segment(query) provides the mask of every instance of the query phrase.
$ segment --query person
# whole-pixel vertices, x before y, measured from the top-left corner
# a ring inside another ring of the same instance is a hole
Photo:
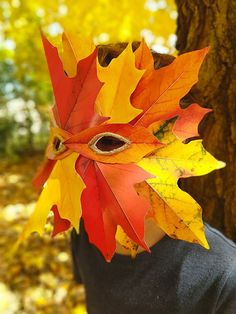
[[[210,247],[209,251],[199,245],[170,238],[148,218],[145,222],[145,241],[151,249],[151,254],[139,248],[136,258],[130,258],[129,251],[117,243],[116,252],[110,263],[106,262],[99,250],[89,242],[82,218],[79,235],[74,229],[71,234],[71,247],[73,267],[75,279],[78,283],[83,283],[85,287],[87,310],[89,314],[168,314],[236,314],[236,245],[222,234],[206,223],[204,224],[206,236]],[[99,50],[100,63],[105,66],[115,57],[119,55],[126,45],[121,43],[115,45],[101,46]],[[156,69],[168,64],[173,60],[172,56],[153,53]],[[190,92],[183,101],[188,102],[188,98],[192,97]],[[134,49],[139,45],[135,42]]]

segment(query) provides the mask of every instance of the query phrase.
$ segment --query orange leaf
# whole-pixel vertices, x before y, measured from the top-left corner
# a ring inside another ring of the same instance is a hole
[[[180,109],[178,113],[178,117],[176,121],[172,130],[175,135],[182,141],[187,139],[193,137],[199,136],[198,130],[198,126],[200,122],[206,114],[212,111],[213,110],[201,107],[197,104],[192,104],[185,109]]]
[[[143,38],[139,46],[134,53],[135,55],[135,64],[138,69],[145,70],[149,69],[154,70],[154,62],[152,54],[144,39]]]
[[[148,126],[158,120],[166,120],[177,115],[177,111],[180,109],[179,104],[180,99],[188,93],[191,88],[198,80],[198,73],[204,58],[208,51],[208,47],[201,50],[197,50],[192,52],[186,53],[178,57],[169,65],[160,69],[153,71],[148,80],[140,81],[137,87],[137,97],[133,97],[133,104],[139,108],[145,108],[145,110],[139,117],[135,124],[144,126]]]

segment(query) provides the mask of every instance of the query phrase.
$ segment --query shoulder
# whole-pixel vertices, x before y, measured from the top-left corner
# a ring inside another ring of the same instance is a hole
[[[200,245],[188,243],[181,241],[179,242],[178,247],[181,257],[178,289],[183,295],[187,295],[185,302],[190,302],[188,306],[191,306],[192,299],[199,300],[195,303],[204,308],[210,308],[213,313],[224,313],[231,314],[235,313],[236,307],[236,246],[232,241],[228,239],[220,232],[207,224],[205,224],[205,229],[206,235],[210,248],[209,250],[202,248]]]
[[[185,253],[185,262],[190,264],[194,263],[196,270],[203,269],[207,272],[218,278],[221,276],[226,276],[233,271],[236,271],[236,246],[234,242],[224,236],[221,232],[207,224],[205,224],[205,229],[206,237],[208,241],[210,249],[206,249],[196,244],[187,243],[183,244],[183,246]]]
[[[207,224],[205,224],[205,229],[206,235],[210,248],[207,255],[209,256],[208,258],[212,259],[214,263],[219,263],[219,267],[223,268],[228,271],[230,272],[232,271],[232,267],[236,269],[236,244],[232,241],[224,236],[221,232]]]

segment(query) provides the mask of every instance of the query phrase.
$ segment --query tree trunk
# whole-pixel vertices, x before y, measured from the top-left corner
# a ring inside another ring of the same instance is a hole
[[[229,237],[236,240],[236,160],[236,128],[235,124],[236,116],[236,0],[176,0],[178,10],[177,33],[177,42],[176,46],[180,54],[184,52],[190,51],[208,46],[210,46],[210,51],[201,69],[200,74],[199,82],[193,90],[193,94],[196,98],[201,100],[201,104],[205,107],[213,108],[213,113],[209,114],[200,126],[200,130],[205,148],[217,158],[227,163],[226,168],[214,172],[206,176],[182,180],[183,186],[202,206],[205,220],[222,231]]]

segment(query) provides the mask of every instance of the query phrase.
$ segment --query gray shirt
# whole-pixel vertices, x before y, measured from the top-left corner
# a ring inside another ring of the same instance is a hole
[[[87,309],[89,314],[169,314],[236,314],[236,245],[225,237],[218,231],[206,224],[205,226],[206,235],[211,249],[207,250],[196,244],[192,244],[178,240],[174,240],[166,236],[151,248],[152,253],[142,252],[134,260],[127,256],[115,254],[111,263],[107,263],[97,249],[89,242],[82,222],[79,235],[72,231],[72,253],[74,264],[74,270],[77,281],[82,281],[85,286],[87,302]]]

